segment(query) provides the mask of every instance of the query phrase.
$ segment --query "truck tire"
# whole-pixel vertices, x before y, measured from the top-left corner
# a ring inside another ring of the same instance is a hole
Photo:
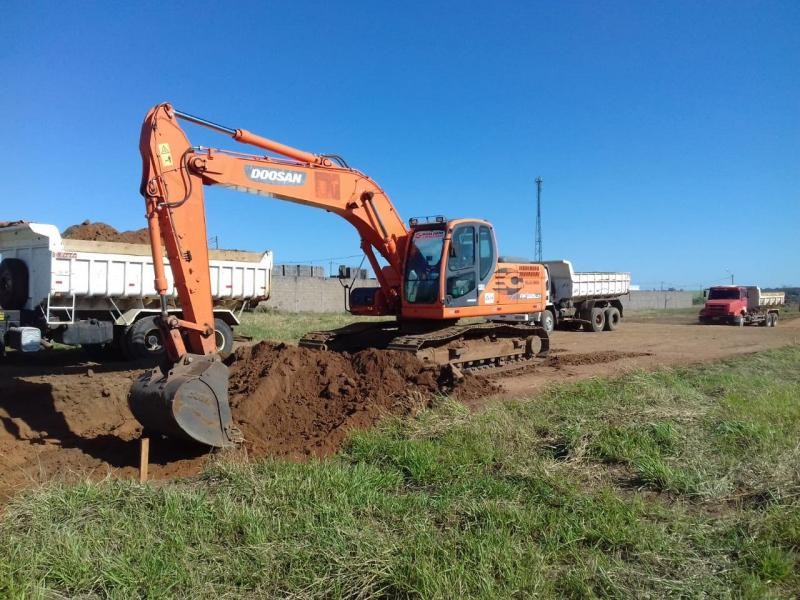
[[[0,262],[0,307],[10,310],[16,310],[23,309],[28,299],[29,279],[28,268],[22,260],[14,258],[7,258]]]
[[[233,330],[226,322],[219,318],[215,318],[215,337],[217,349],[217,352],[223,356],[230,354],[233,350],[234,336]]]
[[[605,310],[605,321],[604,330],[609,331],[615,331],[618,327],[620,322],[621,316],[619,310],[615,307],[610,307]]]
[[[602,332],[605,326],[606,318],[605,312],[603,308],[592,308],[589,312],[588,319],[588,323],[584,324],[584,330],[588,332]]]
[[[540,323],[541,325],[549,335],[554,331],[555,327],[555,318],[551,310],[544,310],[541,315],[541,319]]]
[[[146,316],[135,322],[128,330],[125,340],[126,355],[131,359],[152,359],[159,360],[164,354],[164,347],[161,332],[156,322],[157,316]]]
[[[772,327],[776,327],[778,323],[778,314],[776,313],[772,313],[771,318],[770,326]]]

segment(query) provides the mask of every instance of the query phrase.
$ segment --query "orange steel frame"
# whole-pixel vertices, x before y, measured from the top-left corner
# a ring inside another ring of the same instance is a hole
[[[140,148],[143,164],[141,192],[144,196],[155,271],[155,286],[164,304],[167,284],[162,257],[166,251],[183,312],[183,319],[168,318],[165,328],[168,338],[166,345],[170,359],[176,360],[188,352],[180,331],[184,329],[190,352],[209,355],[216,351],[209,270],[203,185],[216,185],[323,209],[341,216],[354,226],[361,238],[361,245],[379,281],[380,289],[374,315],[395,315],[416,319],[446,319],[544,310],[544,269],[539,265],[497,264],[490,283],[480,295],[476,306],[451,308],[441,304],[422,306],[405,303],[402,299],[403,266],[410,232],[382,188],[364,173],[335,163],[331,158],[296,149],[240,129],[227,129],[178,112],[169,103],[155,105],[148,113],[141,129]],[[214,149],[192,147],[177,118],[183,118],[228,134],[237,141],[282,155],[288,159],[243,154]],[[485,291],[496,293],[494,303],[486,302]],[[440,282],[444,286],[446,264],[442,260]],[[444,257],[448,255],[450,236],[447,232]],[[389,263],[381,267],[376,253]],[[448,223],[449,232],[455,226],[462,220]],[[520,269],[527,269],[527,277],[519,277]]]

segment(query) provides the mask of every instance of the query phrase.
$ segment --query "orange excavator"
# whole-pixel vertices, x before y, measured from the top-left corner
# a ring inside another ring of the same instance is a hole
[[[463,370],[499,367],[546,355],[550,344],[545,329],[536,326],[469,318],[544,311],[546,299],[546,274],[542,265],[499,257],[492,225],[485,220],[432,217],[404,222],[382,188],[368,176],[351,167],[338,155],[309,153],[243,130],[228,128],[179,111],[164,102],[149,110],[142,126],[140,144],[143,166],[141,192],[144,197],[155,270],[155,287],[163,302],[160,323],[168,362],[137,379],[129,394],[130,409],[146,430],[186,438],[220,448],[242,440],[232,421],[228,397],[228,369],[216,351],[204,202],[204,186],[218,186],[324,209],[352,223],[361,239],[361,247],[379,282],[377,288],[354,288],[349,293],[349,312],[358,315],[395,317],[389,320],[368,321],[331,331],[310,332],[299,343],[304,346],[340,352],[376,348],[413,352],[426,364],[443,366],[456,376]],[[272,155],[233,152],[191,145],[178,120],[209,128]],[[183,313],[180,318],[167,313],[167,283],[162,256],[166,253]]]

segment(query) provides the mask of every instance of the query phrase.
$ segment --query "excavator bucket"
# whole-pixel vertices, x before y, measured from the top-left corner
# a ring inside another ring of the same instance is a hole
[[[165,374],[158,368],[144,374],[133,383],[127,400],[130,409],[145,431],[151,431],[198,442],[213,447],[231,447],[242,439],[233,424],[228,399],[228,367],[215,357],[187,354]]]

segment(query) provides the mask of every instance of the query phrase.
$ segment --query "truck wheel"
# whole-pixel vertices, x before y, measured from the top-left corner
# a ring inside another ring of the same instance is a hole
[[[609,331],[614,331],[618,328],[621,318],[619,310],[615,307],[610,307],[605,310],[605,321],[604,330]]]
[[[125,342],[126,348],[126,354],[132,359],[152,358],[158,360],[164,355],[164,347],[161,332],[156,321],[157,316],[147,316],[135,322],[129,329],[127,333]]]
[[[589,323],[583,325],[586,332],[602,332],[605,326],[606,318],[604,309],[600,308],[592,308],[589,314]]]
[[[234,337],[233,330],[226,322],[219,318],[215,318],[215,337],[217,352],[224,356],[231,353],[233,349]]]
[[[776,327],[778,322],[778,314],[774,313],[773,313],[771,317],[771,321],[770,326],[772,327]]]
[[[0,261],[0,307],[10,310],[18,310],[24,308],[28,298],[29,281],[28,268],[22,260],[14,258],[8,258]]]
[[[541,325],[544,330],[548,333],[548,335],[552,333],[555,328],[555,318],[553,314],[550,310],[544,310],[541,315]]]

